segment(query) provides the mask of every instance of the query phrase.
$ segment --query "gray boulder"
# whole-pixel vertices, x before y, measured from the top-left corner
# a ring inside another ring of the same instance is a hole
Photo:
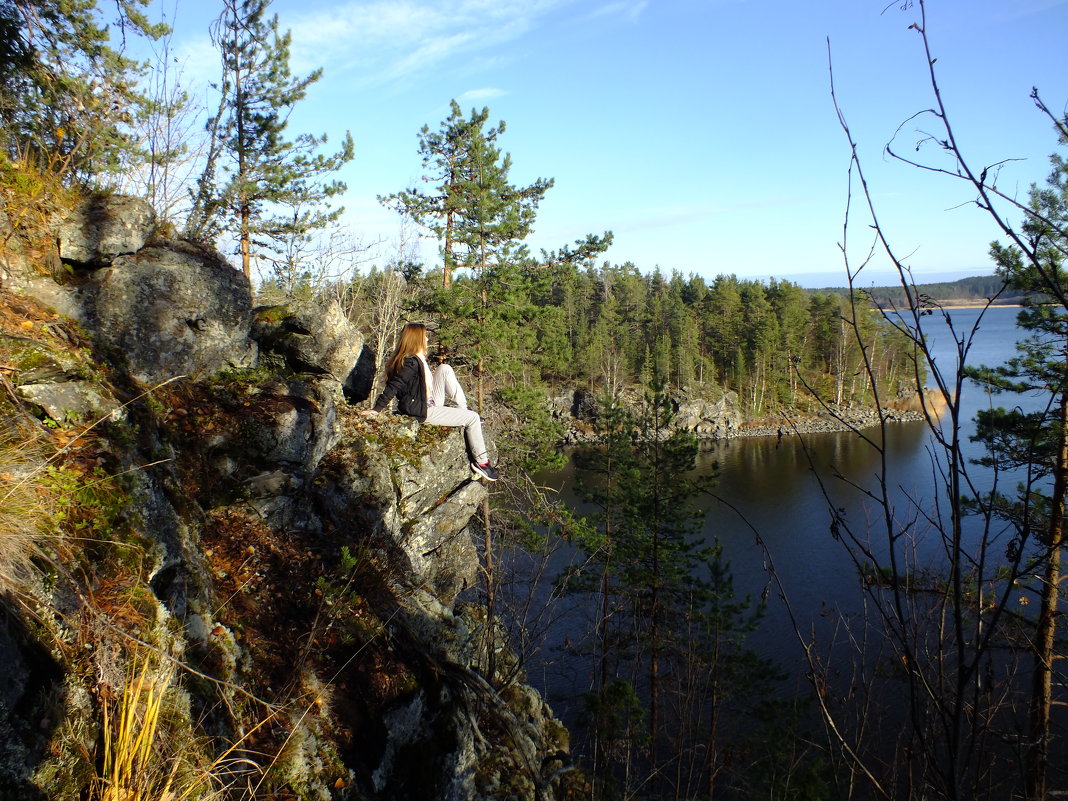
[[[312,375],[328,382],[339,396],[342,392],[352,403],[364,400],[369,394],[374,371],[374,353],[365,345],[363,336],[334,301],[294,300],[283,304],[256,308],[252,334],[263,351],[273,353],[291,370]]]
[[[198,378],[231,367],[249,367],[257,364],[257,348],[249,336],[252,308],[249,281],[213,250],[182,242],[169,242],[164,245],[146,247],[134,255],[118,257],[109,268],[94,272],[77,290],[76,318],[92,331],[97,341],[124,354],[130,375],[145,383],[155,383],[182,375]]]
[[[80,266],[98,267],[108,263],[118,256],[138,252],[155,233],[157,220],[155,211],[145,199],[120,195],[95,194],[86,198],[59,221],[57,233],[60,258],[65,262]]]
[[[461,430],[423,426],[408,418],[396,417],[395,422],[365,423],[368,439],[351,438],[336,449],[314,481],[320,507],[339,529],[373,532],[406,580],[413,584],[426,586],[445,608],[451,608],[457,594],[478,582],[478,561],[469,527],[487,494],[484,486],[473,480]]]
[[[744,415],[739,411],[737,394],[733,392],[726,392],[718,400],[712,401],[700,398],[692,399],[681,397],[676,401],[676,417],[674,423],[677,428],[691,432],[702,437],[720,437],[737,428],[744,422]]]
[[[123,418],[125,414],[121,404],[97,383],[88,381],[64,381],[55,383],[22,384],[16,390],[21,399],[42,408],[47,415],[54,420],[66,422],[78,421],[87,423],[106,418],[116,421]]]

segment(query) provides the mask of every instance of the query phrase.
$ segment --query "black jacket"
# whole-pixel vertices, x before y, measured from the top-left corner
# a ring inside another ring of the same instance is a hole
[[[422,364],[417,356],[407,356],[401,368],[392,378],[388,379],[386,386],[374,403],[374,411],[383,411],[393,398],[397,398],[397,412],[425,421],[427,414],[427,403],[426,386]]]

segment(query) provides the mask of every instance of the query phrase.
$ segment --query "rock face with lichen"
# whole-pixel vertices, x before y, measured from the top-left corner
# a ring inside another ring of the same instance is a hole
[[[104,266],[119,256],[136,253],[154,236],[157,222],[155,211],[147,201],[134,197],[100,193],[88,196],[67,213],[59,215],[57,222],[57,245],[60,258],[67,263],[83,266]]]
[[[250,335],[252,307],[248,281],[216,253],[180,242],[149,246],[135,253],[118,257],[108,266],[94,271],[78,284],[78,309],[75,319],[94,334],[95,341],[125,359],[127,372],[142,383],[160,382],[181,374],[200,379],[227,368],[253,367],[257,361],[257,349]]]
[[[349,405],[369,392],[373,355],[337,308],[306,303],[255,309],[246,280],[217,254],[190,244],[154,241],[153,218],[139,202],[115,197],[106,204],[88,202],[62,218],[56,255],[67,264],[58,281],[28,260],[8,262],[0,299],[0,472],[9,487],[0,508],[0,618],[0,798],[75,799],[100,790],[98,775],[108,759],[102,734],[120,704],[137,704],[156,687],[163,698],[151,769],[177,777],[195,798],[227,785],[235,798],[451,799],[571,797],[584,782],[568,761],[567,733],[533,689],[481,673],[485,623],[472,599],[479,573],[473,526],[487,490],[470,475],[461,432],[402,419],[366,420]]]

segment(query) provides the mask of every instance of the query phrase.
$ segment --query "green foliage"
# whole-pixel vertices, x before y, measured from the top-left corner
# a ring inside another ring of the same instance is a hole
[[[580,566],[559,578],[566,591],[584,594],[597,609],[591,670],[594,690],[587,700],[587,720],[598,725],[592,730],[594,775],[601,797],[610,797],[628,772],[622,768],[637,759],[649,775],[657,776],[661,758],[688,762],[681,755],[705,750],[706,757],[694,760],[686,782],[712,786],[714,764],[730,746],[717,738],[717,721],[729,719],[743,728],[750,715],[751,700],[767,693],[778,676],[772,667],[745,647],[745,636],[757,626],[763,608],[735,595],[732,575],[718,542],[703,544],[696,539],[703,517],[694,502],[710,483],[693,475],[698,442],[691,436],[673,430],[671,406],[662,383],[653,383],[639,416],[606,399],[599,414],[599,444],[577,455],[583,497],[597,508],[587,528],[574,528],[572,540],[584,555]],[[640,702],[645,712],[648,734],[635,737],[633,706]]]
[[[978,462],[1002,470],[1013,470],[1026,478],[1014,496],[991,492],[986,505],[990,512],[1012,522],[1017,533],[1011,551],[1017,551],[1035,530],[1044,542],[1058,541],[1063,518],[1065,498],[1065,429],[1068,411],[1068,298],[1065,294],[1066,275],[1063,264],[1068,253],[1068,164],[1057,154],[1051,157],[1052,169],[1046,187],[1032,187],[1022,230],[1027,249],[993,243],[990,250],[1001,278],[1010,286],[1029,295],[1017,317],[1017,326],[1029,334],[1015,346],[1018,354],[1002,365],[965,368],[965,375],[992,393],[1026,394],[1048,400],[1043,409],[1025,412],[1020,407],[983,409],[977,414],[974,440],[983,443],[987,452]]]
[[[864,293],[882,308],[909,308],[911,298],[921,298],[926,302],[969,301],[976,304],[983,304],[996,297],[1000,303],[1017,303],[1029,294],[1020,287],[1006,287],[1003,276],[995,275],[969,277],[950,282],[934,282],[917,284],[907,292],[902,286],[874,286],[863,289]],[[818,294],[831,294],[849,298],[850,289],[834,287],[817,290]]]
[[[807,711],[803,704],[775,699],[763,699],[755,704],[755,725],[738,736],[734,757],[737,761],[730,772],[729,781],[725,782],[739,797],[777,799],[784,801],[826,801],[840,796],[833,790],[833,771],[828,759],[814,744],[820,737],[806,729]]]
[[[326,177],[353,157],[353,141],[348,134],[338,152],[329,156],[316,152],[327,139],[303,133],[290,141],[283,138],[292,107],[306,96],[309,86],[321,77],[320,69],[303,78],[295,78],[289,70],[290,35],[279,33],[277,16],[267,18],[268,0],[228,0],[212,29],[213,41],[221,54],[223,79],[216,87],[220,97],[219,109],[208,123],[210,145],[185,228],[186,237],[208,242],[225,230],[239,241],[245,275],[249,275],[252,252],[266,250],[288,269],[296,269],[296,262],[316,233],[336,221],[343,209],[329,209],[326,202],[346,188],[341,181],[325,182]]]
[[[0,251],[7,249],[13,237],[20,245],[32,247],[40,246],[49,241],[52,235],[53,215],[74,206],[78,198],[74,191],[64,186],[64,177],[53,170],[41,168],[32,156],[18,156],[13,160],[4,153],[0,153],[0,200],[11,229],[0,238]],[[56,281],[61,280],[64,276],[56,275]],[[44,266],[40,265],[38,269],[44,272]]]
[[[496,144],[506,128],[503,122],[487,128],[489,109],[473,110],[467,118],[454,100],[450,114],[437,131],[422,128],[419,150],[431,189],[412,188],[379,200],[437,235],[443,260],[442,289],[424,295],[421,306],[441,320],[437,338],[443,347],[459,353],[474,366],[476,403],[483,414],[482,404],[493,387],[517,419],[505,434],[513,439],[517,461],[527,469],[559,461],[553,452],[561,431],[546,413],[542,385],[543,373],[549,364],[564,365],[567,359],[562,320],[555,303],[554,276],[558,270],[605,249],[611,237],[589,237],[574,248],[544,256],[548,266],[531,258],[523,243],[532,229],[539,204],[553,182],[542,178],[525,187],[510,183],[511,157]]]
[[[584,728],[596,732],[607,754],[616,761],[621,761],[625,758],[627,750],[636,746],[640,748],[648,744],[648,737],[645,707],[630,682],[615,677],[598,690],[583,694],[583,711],[579,722]]]
[[[63,465],[49,465],[42,477],[42,482],[46,489],[55,494],[57,501],[56,519],[68,535],[95,538],[106,533],[111,534],[125,513],[127,497],[119,479],[113,477],[100,467],[96,467],[87,473],[79,469]]]
[[[831,295],[812,295],[786,281],[759,282],[720,275],[709,288],[700,276],[642,276],[632,264],[600,266],[569,264],[548,267],[529,261],[491,270],[483,281],[461,276],[449,290],[429,294],[423,307],[444,318],[438,336],[450,348],[474,361],[482,356],[488,385],[515,383],[533,387],[562,383],[584,385],[594,392],[615,395],[658,374],[670,386],[693,397],[718,398],[725,392],[737,393],[740,409],[752,414],[771,413],[783,408],[810,409],[813,391],[841,403],[871,403],[871,388],[854,378],[862,367],[860,347],[845,319],[849,312],[844,299]],[[893,397],[914,376],[903,337],[874,316],[861,314],[860,327],[871,354],[880,392]],[[488,302],[484,311],[479,303],[482,285]]]
[[[372,568],[369,548],[361,548],[355,555],[348,546],[342,546],[336,568],[330,574],[319,577],[315,583],[315,594],[321,598],[323,617],[328,621],[327,628],[337,630],[342,641],[347,643],[366,642],[383,633],[385,629],[380,620],[370,611],[361,594],[364,589],[369,572]]]
[[[495,437],[505,458],[528,470],[558,460],[559,424],[545,412],[554,385],[584,385],[593,393],[615,396],[656,376],[680,395],[715,400],[733,392],[743,413],[770,414],[788,407],[805,413],[816,408],[815,393],[841,404],[873,402],[873,390],[855,377],[863,370],[863,349],[844,319],[850,309],[843,297],[810,294],[786,281],[759,282],[721,275],[710,287],[700,276],[641,274],[633,264],[595,266],[594,259],[608,247],[612,235],[590,236],[536,258],[523,247],[540,202],[553,182],[542,179],[522,188],[510,182],[511,157],[501,149],[505,123],[489,126],[489,109],[464,111],[453,101],[450,114],[435,131],[425,125],[418,136],[425,183],[379,199],[437,236],[443,263],[440,289],[427,287],[438,273],[410,274],[409,312],[437,321],[435,335],[443,354],[461,374],[470,371],[475,407],[496,423]],[[872,315],[860,323],[880,394],[895,396],[914,378],[908,348],[901,335]],[[489,397],[496,402],[493,412],[480,407]],[[365,289],[353,281],[354,294]]]
[[[453,433],[451,429],[446,427],[419,424],[409,418],[398,415],[384,415],[382,421],[367,425],[360,431],[360,439],[374,446],[375,451],[387,457],[393,465],[398,466],[402,464],[418,467],[426,456],[441,445]]]
[[[85,186],[97,184],[147,157],[138,141],[128,135],[138,116],[146,112],[147,100],[137,87],[146,68],[112,47],[110,26],[101,20],[102,10],[91,0],[60,2],[53,0],[32,0],[26,3],[0,3],[0,46],[5,56],[0,63],[0,133],[3,137],[3,151],[10,157],[20,156],[39,170]],[[148,0],[118,0],[116,29],[121,36],[146,36],[154,39],[166,32],[166,26],[150,23],[144,12]]]
[[[487,129],[489,109],[472,110],[469,119],[465,117],[458,103],[452,100],[450,115],[435,132],[425,125],[419,134],[419,152],[427,174],[423,180],[433,185],[429,193],[416,187],[379,199],[384,203],[431,231],[439,239],[444,265],[443,287],[449,288],[453,270],[473,267],[482,272],[502,261],[502,257],[523,240],[532,227],[538,205],[553,180],[539,179],[528,187],[516,187],[507,181],[512,159],[496,146],[496,140],[506,130],[503,122]]]
[[[553,417],[546,405],[544,392],[526,383],[502,387],[496,394],[496,399],[518,418],[516,425],[508,427],[508,449],[513,460],[524,470],[532,471],[545,467],[561,468],[566,462],[566,456],[557,445],[563,440],[564,430],[562,423]]]

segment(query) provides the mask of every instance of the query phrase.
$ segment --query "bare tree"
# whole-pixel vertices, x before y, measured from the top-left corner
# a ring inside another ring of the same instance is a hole
[[[339,302],[346,310],[352,301],[349,291],[355,276],[359,276],[360,268],[375,258],[378,242],[366,243],[346,228],[333,228],[323,237],[295,236],[287,240],[287,245],[280,258],[269,260],[270,270],[260,288],[260,292],[269,298],[273,293],[285,298],[303,294],[330,298]]]
[[[866,670],[847,695],[835,694],[834,673],[809,636],[803,638],[820,709],[837,754],[878,798],[1005,798],[1022,792],[1029,799],[1047,798],[1052,699],[1049,678],[1056,655],[1055,626],[1063,495],[1054,498],[1044,537],[1031,513],[1009,514],[997,502],[1007,478],[999,468],[992,471],[993,488],[983,486],[965,452],[967,431],[962,399],[974,390],[966,370],[978,322],[961,330],[947,311],[918,292],[910,269],[879,216],[852,133],[835,92],[832,72],[832,97],[850,149],[849,188],[841,247],[850,289],[858,288],[862,271],[879,252],[895,267],[908,304],[883,310],[883,319],[912,343],[915,384],[919,390],[926,380],[933,388],[918,395],[930,430],[930,498],[898,491],[904,478],[890,474],[885,450],[886,406],[875,380],[875,355],[860,334],[861,322],[871,311],[857,291],[843,320],[861,349],[864,370],[883,424],[878,432],[854,431],[879,457],[880,470],[874,486],[839,477],[865,495],[876,513],[869,519],[853,520],[834,504],[830,504],[830,533],[842,543],[858,571],[870,615],[847,634]],[[959,146],[935,73],[923,0],[917,0],[919,20],[910,26],[921,38],[934,105],[914,116],[935,121],[935,132],[921,134],[949,164],[902,156],[893,140],[885,152],[906,164],[964,182],[974,194],[974,204],[997,224],[1020,259],[1039,279],[1038,287],[1068,310],[1059,275],[1059,256],[1051,260],[1042,249],[1052,232],[1065,243],[1064,222],[998,188],[997,178],[1006,161],[975,168]],[[1041,490],[1037,475],[1054,476],[1054,496],[1064,485],[1063,447],[1058,463],[1027,471],[1019,497],[1024,502]],[[951,338],[956,358],[951,366],[936,362],[929,339],[936,323],[942,336]],[[1018,613],[1020,594],[1036,584],[1041,607],[1037,620]],[[1046,232],[1041,240],[1007,222],[1017,213]],[[861,244],[859,261],[849,238],[859,226],[874,233]],[[1064,135],[1064,122],[1048,112],[1035,92],[1035,102]],[[873,643],[886,650],[877,665],[867,660]],[[904,703],[894,703],[903,689]]]
[[[134,137],[143,145],[144,158],[127,164],[116,177],[118,189],[147,199],[155,210],[161,222],[175,228],[188,209],[191,189],[200,170],[200,161],[207,144],[202,138],[200,116],[204,109],[183,87],[183,66],[173,52],[171,44],[172,34],[168,33],[152,44],[154,66],[144,75],[145,113],[135,121]]]
[[[369,275],[351,295],[347,308],[350,318],[368,332],[367,340],[375,355],[375,374],[370,397],[374,398],[381,390],[385,362],[393,348],[404,315],[416,301],[405,275],[416,267],[419,252],[418,237],[413,231],[414,224],[408,217],[404,217],[390,258],[385,268]]]

